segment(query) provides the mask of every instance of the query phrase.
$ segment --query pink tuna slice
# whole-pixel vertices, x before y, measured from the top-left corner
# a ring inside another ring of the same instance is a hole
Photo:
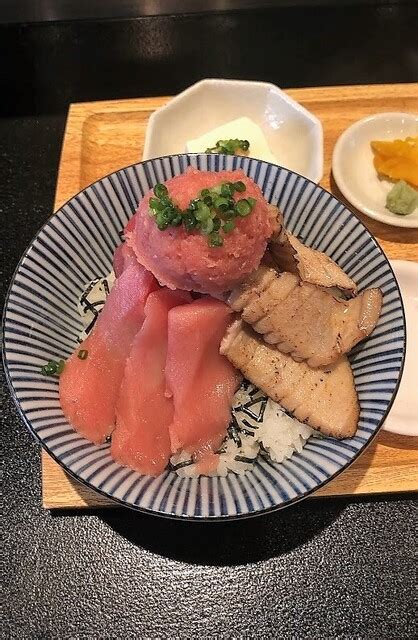
[[[113,259],[113,268],[116,278],[120,276],[127,266],[133,262],[136,263],[137,261],[135,254],[131,248],[125,243],[123,243],[116,248]]]
[[[230,308],[222,302],[208,297],[196,300],[191,304],[174,308],[168,314],[168,348],[166,369],[167,393],[173,397],[174,405],[174,418],[170,428],[172,453],[184,448],[201,460],[217,450],[225,436],[231,416],[232,400],[240,378],[238,373],[225,357],[219,353],[220,343],[232,318]]]
[[[126,365],[116,409],[116,427],[112,435],[111,454],[114,459],[123,465],[131,468],[142,474],[156,476],[163,472],[169,461],[171,452],[169,430],[169,426],[173,420],[174,408],[173,400],[165,396],[165,368],[167,351],[168,315],[170,309],[178,305],[183,305],[191,301],[190,293],[179,291],[173,292],[165,288],[150,294],[145,305],[145,319],[142,327],[135,337]]]
[[[113,430],[115,422],[115,407],[120,388],[126,362],[134,337],[144,321],[144,305],[149,294],[158,288],[155,278],[139,264],[132,262],[115,282],[102,311],[91,333],[69,358],[60,377],[60,402],[64,414],[71,424],[82,436],[95,443],[102,443]],[[79,359],[78,354],[83,350],[87,351],[87,359]]]

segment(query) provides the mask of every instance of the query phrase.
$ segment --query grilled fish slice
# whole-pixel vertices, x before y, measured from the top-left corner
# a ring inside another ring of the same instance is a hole
[[[296,362],[288,355],[267,344],[247,325],[238,319],[230,327],[221,344],[221,352],[250,381],[261,389],[273,400],[279,403],[299,420],[326,435],[338,438],[352,437],[356,432],[359,415],[359,406],[351,367],[346,357],[342,357],[337,363],[325,369],[313,369],[305,362]]]
[[[322,252],[306,246],[290,233],[286,231],[284,227],[278,225],[280,231],[273,236],[269,246],[270,254],[280,270],[296,274],[305,282],[328,288],[336,287],[348,295],[356,295],[357,287],[354,281],[330,258]]]
[[[301,281],[296,275],[285,272],[279,274],[275,270],[262,265],[248,281],[232,292],[229,301],[231,307],[242,314],[242,319],[251,324],[256,332],[262,334],[267,343],[276,345],[280,351],[291,354],[295,360],[306,360],[311,367],[325,366],[334,362],[361,340],[371,333],[377,322],[381,311],[382,297],[379,289],[366,290],[356,297],[349,300],[338,299],[320,287]]]

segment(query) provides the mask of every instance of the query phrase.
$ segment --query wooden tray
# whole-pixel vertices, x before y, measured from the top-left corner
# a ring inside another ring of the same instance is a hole
[[[167,102],[170,98],[161,97],[76,104],[70,105],[59,171],[55,202],[55,210],[83,188],[104,175],[141,159],[147,121],[153,111]],[[403,84],[299,89],[286,92],[321,119],[324,128],[325,146],[325,160],[324,177],[320,184],[342,198],[330,175],[331,153],[337,138],[352,122],[372,113],[387,111],[418,112],[418,84]],[[355,495],[414,491],[418,490],[418,438],[409,438],[381,432],[375,441],[353,465],[325,487],[317,492],[314,496]],[[42,452],[42,467],[43,507],[51,509],[114,506],[112,502],[70,478],[47,454]],[[359,214],[390,258],[406,259],[418,261],[418,230],[398,228],[384,225]]]

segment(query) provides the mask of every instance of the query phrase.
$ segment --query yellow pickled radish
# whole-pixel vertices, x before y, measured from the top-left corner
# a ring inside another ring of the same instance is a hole
[[[377,172],[382,175],[392,180],[403,180],[415,186],[418,186],[418,137],[408,137],[404,140],[382,141],[372,141],[371,146],[374,156],[374,165]]]

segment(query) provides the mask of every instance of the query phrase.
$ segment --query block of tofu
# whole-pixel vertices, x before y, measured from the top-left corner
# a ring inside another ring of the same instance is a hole
[[[206,149],[214,147],[219,140],[228,140],[232,139],[249,140],[250,146],[248,156],[276,164],[278,160],[272,153],[269,148],[268,143],[260,127],[254,121],[247,117],[241,117],[220,126],[205,133],[198,138],[187,141],[186,146],[186,152],[193,153],[204,153]]]

